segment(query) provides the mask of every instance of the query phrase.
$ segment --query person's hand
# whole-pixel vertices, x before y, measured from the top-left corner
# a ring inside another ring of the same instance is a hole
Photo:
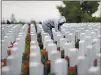
[[[57,44],[57,41],[54,41],[55,44]]]

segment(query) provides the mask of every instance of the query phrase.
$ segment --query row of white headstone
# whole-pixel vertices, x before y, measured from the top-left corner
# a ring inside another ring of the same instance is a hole
[[[2,59],[5,59],[7,57],[7,50],[10,50],[10,48],[8,48],[11,45],[11,42],[13,43],[15,41],[21,27],[21,25],[16,25],[12,27],[12,26],[10,30],[8,26],[4,28],[4,30],[3,31],[7,33],[2,33],[2,34],[5,34],[4,38],[2,38],[1,42],[2,42]],[[9,30],[7,31],[7,29],[5,29],[6,28],[8,27]],[[11,26],[11,25],[10,25]]]
[[[96,71],[93,72],[96,72],[96,74],[92,72],[88,73],[91,75],[100,75],[100,71],[99,69],[101,68],[100,64],[101,66],[101,60],[100,62],[101,56],[101,52],[100,54],[101,50],[101,24],[99,23],[95,24],[97,23],[79,23],[81,24],[72,23],[70,24],[64,24],[61,28],[61,32],[55,32],[55,29],[51,30],[53,31],[54,40],[57,41],[57,46],[60,47],[60,50],[64,49],[65,58],[67,56],[68,56],[70,60],[70,66],[72,67],[76,65],[77,65],[77,67],[78,75],[87,75],[87,74],[89,71],[90,70],[91,72],[92,68],[94,70],[98,70]],[[75,40],[76,40],[78,39],[80,40],[79,45],[79,49],[78,51],[75,47]],[[96,58],[98,60],[98,64],[96,68],[95,66],[94,68],[93,63]],[[65,37],[65,38],[62,37],[66,36]],[[82,59],[83,63],[81,61]]]
[[[35,27],[32,23],[31,26],[31,30],[30,34],[31,36],[30,49],[30,59],[29,68],[30,72],[29,70],[29,75],[43,75],[44,68],[42,63],[41,62],[41,55],[40,50],[37,39],[37,35],[35,29]]]
[[[48,60],[52,61],[51,62],[51,73],[54,73],[56,75],[68,75],[68,62],[70,65],[69,67],[73,67],[77,66],[77,74],[80,75],[100,75],[101,73],[100,71],[101,67],[101,60],[100,62],[101,56],[100,50],[101,48],[101,24],[99,23],[78,23],[80,24],[74,23],[76,24],[72,23],[70,24],[64,24],[61,28],[61,32],[56,32],[55,29],[52,29],[53,34],[54,38],[54,40],[51,39],[48,33],[45,33],[42,28],[41,30],[42,40],[44,48],[48,53]],[[30,58],[34,60],[30,65],[30,75],[39,75],[43,75],[43,68],[38,67],[43,64],[41,63],[40,62],[40,53],[36,56],[37,53],[34,52],[33,54],[33,51]],[[56,50],[59,46],[60,48],[60,50],[64,50],[64,54],[65,58],[67,55],[69,58],[69,62],[66,61],[65,59],[61,58],[61,52]],[[75,48],[75,40],[77,41],[78,38],[79,40],[79,49]],[[39,48],[31,45],[31,51],[34,50],[32,51],[36,50],[36,52],[37,52]],[[94,60],[97,59],[97,65],[95,68],[94,64]],[[57,45],[53,43],[53,41],[57,41]],[[35,63],[36,60],[37,63]],[[40,64],[38,64],[39,61]],[[65,35],[65,39],[64,37]],[[36,45],[35,43],[34,45]],[[40,74],[39,73],[40,71]]]
[[[48,33],[45,33],[42,28],[40,29],[41,31],[42,40],[44,48],[47,51],[48,55],[48,60],[52,61],[51,62],[51,73],[53,73],[56,75],[68,75],[68,63],[70,64],[70,67],[74,67],[77,66],[77,74],[80,75],[100,75],[101,61],[100,62],[101,57],[100,48],[101,39],[101,35],[99,31],[101,30],[100,27],[101,27],[99,23],[98,24],[90,23],[72,24],[74,23],[70,24],[64,24],[61,28],[61,32],[56,32],[55,29],[52,29],[53,34],[54,38],[54,40],[51,39]],[[20,30],[20,34],[19,32],[17,39],[16,37],[16,43],[14,43],[14,47],[11,50],[11,56],[8,56],[7,59],[7,66],[3,67],[2,70],[2,75],[19,75],[19,74],[21,70],[22,56],[23,50],[24,52],[25,40],[26,33],[28,29],[28,25],[24,25]],[[30,36],[31,34],[30,57],[30,65],[29,69],[30,75],[44,75],[44,67],[41,61],[41,58],[40,49],[38,45],[37,38],[37,34],[35,30],[35,28],[33,24],[31,24],[31,31]],[[64,50],[64,54],[65,58],[67,55],[69,58],[69,62],[66,61],[65,59],[61,58],[61,50]],[[79,45],[79,49],[75,48],[75,39],[77,42],[77,39],[80,39]],[[98,61],[98,65],[95,67],[93,64],[93,63],[96,58]],[[60,51],[57,51],[57,48],[60,47]],[[57,41],[57,44],[56,44],[52,42]],[[65,35],[65,39],[64,37]],[[5,50],[7,50],[6,48]]]
[[[23,25],[16,25],[11,28],[8,32],[9,33],[5,33],[8,34],[4,36],[4,39],[2,43],[2,58],[0,59],[7,59],[7,63],[6,66],[2,67],[2,75],[20,75],[21,69],[22,59],[22,55],[24,51],[25,45],[25,38],[27,33],[28,27],[28,26],[26,23],[25,25],[21,26]],[[7,54],[8,47],[11,42],[14,42],[12,41],[16,41],[13,46],[14,47],[10,48],[11,52],[11,54],[9,57]]]

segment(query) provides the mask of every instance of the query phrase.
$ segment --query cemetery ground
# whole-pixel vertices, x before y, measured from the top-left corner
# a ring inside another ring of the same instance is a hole
[[[5,25],[7,24],[2,25],[2,41],[1,39],[2,45],[1,43],[2,51],[2,56],[1,61],[2,65],[2,75],[101,75],[101,71],[100,73],[101,67],[101,23],[66,23],[61,27],[61,31],[60,32],[56,32],[54,28],[52,30],[54,40],[53,38],[52,40],[48,33],[44,32],[42,27],[41,24],[37,24],[37,26],[39,33],[36,32],[35,25],[33,24],[25,24],[23,25],[19,24],[15,24]]]

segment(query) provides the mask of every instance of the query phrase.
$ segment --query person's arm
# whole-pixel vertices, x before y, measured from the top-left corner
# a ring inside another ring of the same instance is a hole
[[[49,29],[48,32],[51,37],[51,39],[53,39],[53,35],[52,30]]]
[[[55,24],[54,23],[56,33],[58,31],[59,31],[58,25],[58,21],[54,22]]]
[[[64,16],[61,16],[57,22],[57,25],[56,25],[58,29],[59,32],[61,27],[66,21],[66,20]]]

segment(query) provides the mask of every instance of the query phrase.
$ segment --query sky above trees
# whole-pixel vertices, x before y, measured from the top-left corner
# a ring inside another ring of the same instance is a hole
[[[58,17],[60,14],[57,8],[56,7],[57,5],[61,5],[64,6],[62,2],[60,1],[3,1],[2,4],[2,19],[5,20],[9,19],[10,20],[11,19],[11,15],[14,14],[17,21],[21,21],[19,20],[24,21],[29,21],[33,19],[34,20],[39,21],[39,20],[43,21],[50,18],[58,18]],[[99,17],[100,15],[100,9],[101,9],[99,6],[99,10],[92,16],[96,16]],[[101,2],[100,3],[101,5]]]

